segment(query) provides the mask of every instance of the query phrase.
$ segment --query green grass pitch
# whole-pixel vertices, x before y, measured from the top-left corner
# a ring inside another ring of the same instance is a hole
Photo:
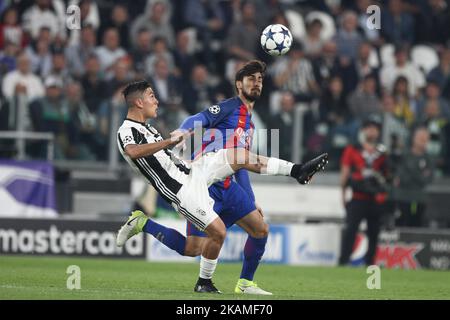
[[[233,294],[233,289],[240,272],[241,264],[219,264],[213,280],[224,295],[198,294],[192,291],[198,275],[198,263],[152,263],[143,261],[81,258],[6,256],[0,256],[0,299],[162,299],[175,300],[198,299],[296,299],[450,299],[450,271],[412,270],[393,270],[381,269],[381,289],[367,289],[366,283],[369,276],[365,268],[309,267],[286,266],[265,264],[260,265],[255,278],[261,287],[274,293],[272,297],[245,296]],[[66,286],[68,276],[66,272],[68,265],[78,265],[81,270],[81,290],[68,290]]]

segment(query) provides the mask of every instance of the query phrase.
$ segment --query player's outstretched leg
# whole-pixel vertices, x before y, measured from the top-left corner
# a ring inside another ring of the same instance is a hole
[[[226,155],[228,163],[234,171],[241,169],[246,169],[253,172],[262,174],[273,175],[290,176],[296,179],[301,184],[308,184],[316,173],[321,170],[324,170],[325,166],[328,162],[328,154],[325,153],[303,164],[295,164],[291,162],[272,157],[266,157],[252,153],[242,148],[237,148],[235,149],[227,149],[227,154]]]
[[[131,215],[125,224],[121,228],[118,233],[116,242],[118,246],[123,246],[126,241],[137,233],[144,232],[151,234],[159,241],[171,249],[176,251],[181,255],[185,255],[186,238],[176,230],[169,228],[157,223],[146,216],[142,211],[136,210]]]
[[[116,242],[117,246],[122,247],[128,239],[137,234],[141,232],[148,219],[148,217],[141,211],[137,210],[132,212],[127,221],[120,229],[117,235]]]
[[[300,184],[308,184],[314,175],[316,173],[321,170],[324,170],[325,166],[328,162],[328,155],[329,154],[325,153],[303,164],[299,165],[294,165],[291,172],[291,176],[295,178]]]

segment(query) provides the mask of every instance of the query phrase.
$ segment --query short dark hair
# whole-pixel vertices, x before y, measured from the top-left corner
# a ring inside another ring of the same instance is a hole
[[[145,90],[152,86],[150,84],[148,81],[142,80],[144,81],[141,81],[133,82],[129,84],[123,89],[122,93],[124,97],[128,107],[132,107],[132,102],[130,98],[130,96],[136,93],[142,94]]]
[[[362,123],[361,127],[364,129],[365,128],[373,126],[377,128],[377,129],[381,131],[382,129],[382,124],[381,120],[378,115],[374,114],[370,114],[370,115],[366,117]]]
[[[237,81],[242,81],[244,77],[249,76],[255,73],[259,72],[264,76],[266,69],[266,65],[264,62],[257,60],[252,60],[248,62],[243,66],[243,67],[236,72],[235,79],[235,85]],[[237,91],[237,86],[236,89]]]

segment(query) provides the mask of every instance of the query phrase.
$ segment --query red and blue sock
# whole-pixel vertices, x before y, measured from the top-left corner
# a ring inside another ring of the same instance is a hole
[[[150,219],[148,220],[143,228],[143,231],[152,235],[159,241],[171,249],[177,251],[180,255],[184,255],[185,252],[186,238],[175,229],[168,228],[161,225]]]
[[[244,254],[243,265],[240,277],[242,279],[246,279],[253,282],[254,275],[261,259],[265,251],[265,247],[267,242],[267,237],[261,238],[254,238],[249,235],[244,248]]]

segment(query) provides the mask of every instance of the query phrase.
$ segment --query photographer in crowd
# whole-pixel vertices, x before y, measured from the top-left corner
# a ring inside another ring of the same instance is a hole
[[[384,146],[378,143],[380,137],[381,125],[375,118],[370,117],[364,121],[359,134],[359,144],[347,146],[341,159],[341,183],[344,205],[346,209],[346,223],[343,238],[339,265],[348,265],[356,236],[360,223],[364,218],[367,222],[368,249],[365,258],[366,265],[371,265],[375,263],[375,256],[382,215],[385,211],[384,204],[385,206],[387,195],[387,159]],[[346,199],[346,192],[349,186],[352,190],[352,199],[347,204]]]

